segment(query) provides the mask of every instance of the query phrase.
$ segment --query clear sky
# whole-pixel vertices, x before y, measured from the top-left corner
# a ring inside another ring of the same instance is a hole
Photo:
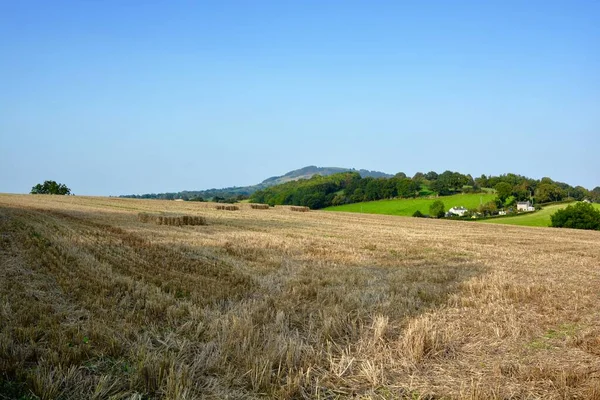
[[[49,179],[67,184],[76,194],[111,195],[190,190],[246,185],[308,165],[363,168],[391,173],[453,170],[474,175],[513,172],[536,178],[546,177],[591,189],[600,184],[600,1],[506,1],[328,1],[122,1],[0,0],[0,192],[25,193],[34,185]]]

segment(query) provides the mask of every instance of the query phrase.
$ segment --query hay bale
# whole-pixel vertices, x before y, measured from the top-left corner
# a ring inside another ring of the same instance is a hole
[[[267,204],[250,204],[250,207],[253,209],[270,209],[270,206]]]
[[[239,207],[234,205],[230,205],[220,204],[215,207],[217,210],[221,210],[234,211],[239,210]]]
[[[205,217],[201,216],[177,215],[163,215],[143,213],[138,213],[138,220],[145,223],[153,223],[157,225],[179,226],[188,225],[207,225],[207,221]]]
[[[137,215],[139,221],[144,222],[142,223],[146,223],[149,221],[150,217],[149,213],[141,212]]]
[[[306,212],[310,211],[310,209],[309,207],[301,206],[291,206],[290,209],[291,211],[302,212]]]

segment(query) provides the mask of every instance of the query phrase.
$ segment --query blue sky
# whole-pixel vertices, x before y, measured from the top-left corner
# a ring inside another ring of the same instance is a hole
[[[590,189],[600,184],[600,1],[209,1],[0,1],[0,192],[24,193],[47,178],[67,184],[76,194],[109,195],[189,190],[252,184],[306,165],[353,167],[393,173],[451,169],[475,175],[513,172],[536,178],[546,176]]]

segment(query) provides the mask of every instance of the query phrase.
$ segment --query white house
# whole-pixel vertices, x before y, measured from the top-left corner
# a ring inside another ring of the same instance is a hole
[[[465,207],[459,206],[461,207],[453,207],[448,210],[448,214],[462,217],[468,211]]]
[[[529,201],[525,201],[527,202],[518,202],[517,205],[517,210],[520,211],[535,211],[535,207],[533,207]]]

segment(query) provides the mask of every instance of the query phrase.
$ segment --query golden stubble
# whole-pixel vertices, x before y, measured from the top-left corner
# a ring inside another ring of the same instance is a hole
[[[258,398],[599,398],[600,390],[600,232],[505,226],[372,215],[292,211],[290,207],[266,208],[239,203],[238,210],[219,210],[214,203],[179,202],[85,197],[0,195],[1,252],[0,309],[0,373],[17,387],[43,398],[69,397],[102,398]],[[157,225],[138,220],[138,214],[189,216],[189,221],[206,221],[206,225]]]

